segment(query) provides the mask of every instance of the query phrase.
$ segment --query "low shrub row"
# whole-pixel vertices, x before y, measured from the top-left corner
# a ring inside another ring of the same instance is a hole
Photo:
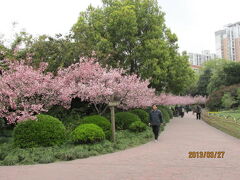
[[[17,124],[13,132],[14,145],[21,148],[41,147],[45,147],[59,145],[63,144],[69,138],[71,142],[78,143],[94,143],[105,139],[105,131],[110,137],[110,122],[103,117],[99,116],[91,116],[87,117],[82,120],[80,125],[74,130],[68,134],[65,127],[61,121],[54,117],[47,115],[39,114],[41,115],[37,115],[37,120],[27,120],[23,122]]]
[[[152,132],[150,128],[147,128],[146,131],[140,132],[136,137],[136,133],[128,130],[122,130],[116,132],[116,143],[113,143],[108,140],[104,140],[100,142],[93,144],[83,144],[79,145],[68,143],[63,144],[59,146],[45,147],[39,147],[27,148],[23,149],[15,147],[13,144],[9,143],[0,144],[0,165],[8,165],[6,166],[15,165],[24,165],[44,163],[49,163],[57,161],[65,161],[83,158],[88,158],[86,157],[92,156],[114,152],[149,142],[150,139],[152,139]]]
[[[148,113],[145,111],[141,109],[133,109],[135,110],[131,110],[130,112],[137,115],[141,120],[143,123],[148,124],[149,122],[149,113]]]
[[[116,124],[116,128],[119,130],[124,130],[129,129],[129,127],[133,122],[137,121],[141,121],[139,117],[136,115],[132,113],[128,112],[118,112],[118,114],[117,112],[115,116]]]
[[[117,143],[112,143],[109,141],[111,136],[111,125],[109,120],[102,116],[97,115],[87,116],[80,118],[74,123],[69,120],[71,127],[70,129],[65,127],[68,123],[64,123],[57,118],[47,115],[41,114],[36,116],[37,120],[27,120],[17,124],[13,132],[13,138],[9,137],[0,137],[0,165],[30,164],[41,163],[47,163],[59,160],[69,160],[117,151],[129,147],[147,142],[152,136],[151,128],[147,127],[149,117],[149,113],[141,109],[135,109],[128,112],[117,112],[116,115]],[[162,106],[158,108],[163,112],[164,121],[168,122],[171,116],[168,108]],[[161,131],[164,131],[164,126],[161,126]]]
[[[87,116],[79,120],[77,126],[71,131],[67,131],[62,122],[58,119],[49,115],[40,114],[36,116],[38,118],[35,120],[27,120],[23,122],[17,124],[15,128],[13,133],[14,145],[21,148],[44,147],[59,145],[63,144],[66,140],[75,143],[86,144],[99,142],[105,139],[110,140],[111,136],[111,125],[109,121],[105,117],[98,115]],[[148,113],[143,110],[137,109],[130,112],[120,112],[116,113],[116,130],[126,130],[128,129],[134,132],[141,132],[147,129],[146,125],[148,121]]]

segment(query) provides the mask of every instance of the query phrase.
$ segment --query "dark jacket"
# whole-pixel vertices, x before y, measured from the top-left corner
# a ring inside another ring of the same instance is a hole
[[[163,117],[161,111],[157,109],[158,110],[153,111],[155,110],[151,110],[151,112],[149,114],[149,123],[152,125],[161,125],[159,124],[163,123]]]
[[[196,113],[201,113],[201,111],[202,111],[200,106],[197,106],[196,111]]]

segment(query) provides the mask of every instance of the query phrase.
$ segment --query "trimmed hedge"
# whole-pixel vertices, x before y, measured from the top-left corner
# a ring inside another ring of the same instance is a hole
[[[141,119],[136,115],[132,113],[128,112],[119,112],[115,114],[116,124],[116,128],[120,130],[123,130],[128,129],[131,124],[136,121],[141,121]]]
[[[158,107],[161,111],[163,108],[166,112],[167,111],[168,114],[170,119],[174,118],[173,117],[173,113],[171,109],[167,106],[158,106]]]
[[[103,129],[95,124],[81,124],[83,125],[79,125],[71,134],[71,141],[75,143],[86,144],[92,143],[99,142],[105,139],[105,135]]]
[[[7,165],[27,165],[32,164],[47,163],[71,160],[75,159],[86,158],[92,156],[103,154],[110,153],[125,149],[146,143],[152,140],[153,134],[151,129],[147,127],[146,131],[137,134],[128,130],[122,131],[116,131],[116,143],[111,142],[107,140],[105,140],[99,143],[93,144],[87,144],[75,145],[71,143],[67,143],[60,146],[48,147],[26,148],[28,149],[13,148],[12,143],[5,143],[0,145],[0,169],[2,165],[6,166]]]
[[[146,124],[141,121],[136,121],[132,123],[129,127],[130,130],[134,132],[142,132],[146,130],[147,126]]]
[[[66,130],[62,122],[58,119],[48,115],[39,114],[41,115],[37,115],[37,120],[28,120],[18,123],[14,129],[13,133],[14,145],[18,147],[25,148],[44,146],[43,147],[58,145],[62,144],[65,140],[66,134]]]
[[[168,111],[164,108],[162,106],[158,106],[158,108],[162,113],[163,117],[163,121],[164,123],[168,123],[170,121],[170,117]]]
[[[82,119],[80,123],[83,124],[95,124],[102,128],[105,134],[107,139],[109,139],[111,136],[111,124],[105,117],[98,115],[94,115],[90,116],[87,116]]]
[[[143,123],[148,124],[149,122],[149,112],[148,114],[145,110],[139,109],[133,109],[135,110],[131,110],[130,112],[135,114],[140,118]]]
[[[168,113],[171,120],[173,117],[173,111],[169,108],[170,107],[164,106]]]

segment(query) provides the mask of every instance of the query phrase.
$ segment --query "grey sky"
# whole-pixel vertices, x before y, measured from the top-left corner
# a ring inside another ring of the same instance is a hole
[[[181,51],[186,50],[189,52],[200,52],[203,50],[208,49],[215,52],[215,41],[214,32],[220,29],[226,24],[240,21],[240,15],[239,10],[240,4],[240,0],[158,0],[161,7],[166,14],[166,23],[171,29],[178,36],[180,49]],[[44,34],[67,33],[71,27],[77,20],[80,11],[84,11],[91,2],[94,6],[101,5],[101,0],[1,0],[0,23],[0,34],[4,34],[4,39],[9,39],[13,36],[12,22],[18,22],[15,31],[18,31],[24,28],[28,32],[32,34]]]

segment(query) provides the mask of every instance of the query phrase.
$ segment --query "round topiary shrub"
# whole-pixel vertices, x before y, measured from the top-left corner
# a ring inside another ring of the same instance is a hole
[[[84,117],[81,121],[81,124],[95,124],[102,128],[104,132],[107,139],[109,139],[111,136],[111,124],[105,117],[98,115],[91,115],[93,116],[88,116]]]
[[[71,138],[72,142],[77,143],[84,144],[93,143],[101,141],[105,139],[105,135],[102,128],[94,124],[81,124],[83,125],[79,125],[71,134]]]
[[[13,134],[14,144],[19,147],[24,148],[25,148],[44,146],[44,147],[58,145],[62,144],[65,140],[65,136],[66,130],[62,122],[58,119],[48,115],[39,114],[41,115],[37,115],[37,119],[35,120],[28,120],[18,123],[14,129]]]
[[[148,124],[149,122],[149,113],[148,113],[145,111],[141,109],[133,109],[135,110],[131,110],[130,112],[135,114],[140,118],[143,123]]]
[[[120,130],[123,130],[128,129],[131,124],[136,121],[141,121],[141,119],[136,115],[132,113],[128,112],[118,112],[118,114],[117,112],[115,116],[116,122],[116,128]]]
[[[147,126],[146,124],[141,121],[136,121],[132,123],[129,127],[130,130],[134,132],[141,132],[146,130]]]
[[[81,120],[81,124],[95,124],[102,128],[104,130],[109,130],[111,126],[110,122],[104,117],[99,115],[94,115],[90,116],[86,116]]]

